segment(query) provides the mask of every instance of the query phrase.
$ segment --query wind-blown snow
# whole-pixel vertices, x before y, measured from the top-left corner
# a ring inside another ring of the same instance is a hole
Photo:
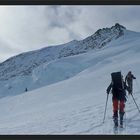
[[[9,92],[6,97],[0,99],[0,108],[1,112],[0,119],[0,134],[114,134],[113,130],[112,111],[112,101],[110,94],[107,109],[105,123],[102,123],[103,119],[106,97],[106,87],[110,84],[111,78],[110,73],[117,71],[121,71],[124,77],[130,69],[137,78],[134,82],[134,96],[139,106],[140,106],[140,90],[139,86],[140,77],[139,73],[140,69],[140,33],[137,33],[126,30],[124,35],[117,39],[112,41],[107,45],[98,50],[92,50],[81,54],[53,60],[49,63],[45,63],[34,69],[31,76],[12,78],[7,84],[1,81],[1,85],[9,87]],[[126,103],[125,130],[119,131],[119,134],[140,134],[140,115],[135,105],[131,96],[128,96],[128,100]],[[20,83],[32,89],[39,88],[16,96],[11,96],[10,93],[19,94],[12,91],[15,82],[21,88]],[[24,79],[28,79],[24,83],[20,82]]]

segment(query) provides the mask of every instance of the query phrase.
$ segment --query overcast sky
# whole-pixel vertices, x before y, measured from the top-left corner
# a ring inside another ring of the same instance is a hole
[[[80,40],[85,38],[92,34],[100,28],[109,27],[115,25],[115,23],[119,23],[127,28],[127,29],[140,32],[140,6],[106,6],[95,6],[97,5],[89,6],[20,6],[0,6],[0,62],[1,62],[12,56],[16,55],[20,53],[45,47],[46,46],[61,44],[68,42],[74,39]]]

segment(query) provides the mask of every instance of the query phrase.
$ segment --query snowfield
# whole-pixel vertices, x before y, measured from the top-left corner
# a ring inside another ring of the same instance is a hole
[[[112,96],[110,93],[107,108],[105,122],[102,124],[106,99],[106,89],[111,81],[111,73],[117,71],[121,71],[124,77],[130,69],[137,78],[134,82],[134,92],[133,94],[139,107],[140,107],[140,58],[140,33],[138,33],[126,30],[124,35],[117,39],[110,42],[105,46],[99,49],[90,50],[89,52],[54,60],[35,68],[31,76],[26,77],[22,76],[10,80],[6,83],[1,81],[1,86],[5,86],[9,87],[9,93],[1,90],[1,94],[0,103],[0,109],[1,113],[0,118],[0,134],[71,134],[89,134],[93,135],[96,134],[103,135],[114,134],[112,115]],[[128,95],[128,99],[126,103],[126,113],[124,117],[124,130],[119,130],[118,134],[131,135],[140,134],[140,115],[133,101],[132,97]],[[32,90],[18,95],[18,90],[21,90],[22,84]],[[16,82],[19,88],[15,93],[13,89],[8,86],[11,84],[15,85]],[[21,82],[23,78],[27,79],[24,84]],[[7,96],[2,97],[2,93]]]

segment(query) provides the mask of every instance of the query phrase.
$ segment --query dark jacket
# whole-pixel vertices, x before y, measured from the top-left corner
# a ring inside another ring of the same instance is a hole
[[[126,101],[126,90],[129,91],[129,88],[127,86],[125,82],[123,82],[124,88],[123,89],[117,89],[117,88],[116,89],[113,87],[113,83],[111,82],[110,85],[108,86],[108,88],[107,88],[107,92],[109,94],[111,89],[111,90],[113,96],[112,97],[113,100],[116,99],[120,101]],[[112,90],[111,90],[112,89]]]
[[[128,73],[125,78],[125,83],[127,81],[128,84],[129,82],[132,83],[132,80],[137,78],[133,76],[135,75]]]

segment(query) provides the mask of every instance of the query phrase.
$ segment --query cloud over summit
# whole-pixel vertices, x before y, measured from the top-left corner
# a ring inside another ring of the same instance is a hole
[[[38,49],[47,46],[60,44],[65,43],[74,39],[80,40],[92,34],[100,28],[109,27],[113,26],[115,23],[119,23],[123,25],[128,29],[136,31],[140,31],[139,27],[140,25],[139,19],[140,7],[138,6],[95,6],[97,5],[89,6],[71,6],[0,6],[0,17],[1,21],[0,32],[0,45],[1,43],[0,52],[0,61],[4,60],[11,56],[27,51]]]

